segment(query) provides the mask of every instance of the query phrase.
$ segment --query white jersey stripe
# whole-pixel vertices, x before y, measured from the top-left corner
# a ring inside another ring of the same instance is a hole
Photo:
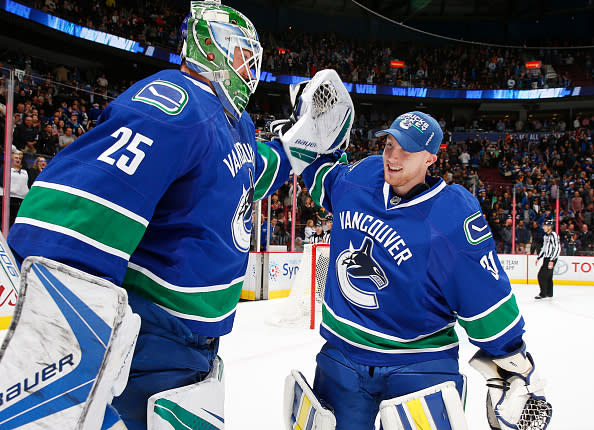
[[[85,243],[101,251],[129,261],[130,255],[113,247],[110,247],[78,232],[61,226],[25,217],[16,217],[15,223],[27,224],[66,235]]]
[[[244,276],[234,279],[231,283],[198,287],[188,287],[175,285],[170,283],[159,277],[145,268],[131,262],[129,262],[128,267],[133,270],[138,271],[150,279],[164,288],[173,291],[185,293],[200,293],[218,291],[224,290],[243,281],[245,277]]]
[[[211,323],[221,321],[229,317],[236,311],[237,304],[233,309],[227,313],[218,317],[211,318],[207,317],[202,317],[200,316],[187,314],[175,311],[164,306],[156,304],[161,308],[170,314],[179,318],[195,321]]]

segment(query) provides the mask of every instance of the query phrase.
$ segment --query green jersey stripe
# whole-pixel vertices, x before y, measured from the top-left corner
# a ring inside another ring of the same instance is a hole
[[[89,199],[62,191],[54,189],[39,187],[32,187],[22,205],[19,211],[19,217],[35,220],[81,234],[83,242],[90,243],[97,242],[109,248],[115,249],[129,255],[134,251],[141,239],[146,229],[144,225],[111,208]],[[101,220],[100,224],[97,220]]]
[[[484,342],[492,340],[502,335],[517,323],[521,317],[514,294],[510,294],[504,299],[484,312],[474,317],[466,318],[458,316],[459,323],[465,330],[470,338],[475,340]]]
[[[129,261],[130,255],[117,249],[112,248],[94,240],[76,231],[63,227],[41,221],[34,219],[22,217],[17,217],[15,220],[15,224],[20,223],[32,225],[41,228],[63,234],[69,236],[96,248],[104,252]]]
[[[322,311],[323,323],[326,328],[344,338],[357,347],[385,352],[396,350],[435,351],[458,343],[458,340],[453,323],[440,330],[426,336],[409,341],[397,340],[398,338],[367,330],[363,330],[335,316],[326,305],[323,305]]]
[[[257,143],[258,155],[262,157],[265,163],[265,168],[260,176],[257,180],[255,185],[254,196],[255,201],[260,199],[267,195],[277,176],[280,166],[281,158],[277,152],[272,148],[264,143],[258,141]]]
[[[326,176],[334,167],[340,163],[347,164],[348,162],[346,152],[334,163],[327,163],[320,166],[316,172],[312,188],[310,192],[312,198],[315,203],[321,206],[323,202],[325,193],[324,188],[323,182]]]
[[[331,333],[346,343],[361,349],[380,353],[393,355],[396,354],[412,354],[443,351],[458,347],[458,341],[438,347],[430,348],[407,348],[387,349],[370,346],[354,341],[338,333],[324,323],[320,324]]]
[[[181,289],[175,290],[171,289],[148,276],[146,272],[135,270],[129,266],[123,282],[123,287],[152,301],[164,308],[170,313],[179,317],[199,321],[219,321],[229,316],[234,312],[240,297],[243,281],[228,285],[227,288],[208,291],[208,286],[203,290],[191,287],[186,290]]]
[[[88,192],[68,186],[42,181],[35,181],[32,187],[41,187],[61,191],[82,197],[100,204],[109,208],[145,226],[148,226],[149,221],[143,217],[129,210],[110,201]]]

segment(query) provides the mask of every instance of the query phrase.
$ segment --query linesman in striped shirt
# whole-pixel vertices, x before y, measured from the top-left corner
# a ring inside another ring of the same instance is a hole
[[[549,297],[553,297],[553,275],[554,267],[560,254],[560,243],[558,234],[553,231],[553,220],[546,220],[543,225],[543,229],[545,233],[543,240],[543,245],[537,258],[536,263],[542,258],[543,262],[538,274],[538,280],[540,288],[540,293],[534,299],[541,299]]]

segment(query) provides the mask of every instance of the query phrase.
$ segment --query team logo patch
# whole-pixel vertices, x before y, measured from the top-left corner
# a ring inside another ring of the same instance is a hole
[[[252,206],[254,198],[254,184],[252,171],[248,169],[249,177],[249,187],[242,186],[243,192],[234,214],[231,225],[231,231],[235,247],[241,252],[245,252],[249,251],[251,238]]]
[[[151,105],[156,107],[169,115],[178,115],[184,108],[188,101],[188,93],[182,87],[170,82],[161,80],[157,80],[148,84],[139,91],[131,100],[137,101]]]
[[[374,286],[379,290],[385,288],[389,283],[388,279],[383,269],[373,257],[373,242],[371,238],[365,237],[359,249],[355,249],[352,244],[339,255],[336,261],[336,269],[339,286],[344,297],[356,306],[368,309],[376,309],[380,307],[375,292],[362,290],[359,286]],[[358,279],[358,287],[353,283],[353,279]]]
[[[492,236],[491,232],[489,228],[486,220],[479,211],[470,216],[465,219],[464,224],[464,231],[467,239],[470,244],[476,245],[486,240]]]

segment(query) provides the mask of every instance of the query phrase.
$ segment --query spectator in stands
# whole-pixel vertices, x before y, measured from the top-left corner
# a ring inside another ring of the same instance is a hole
[[[65,148],[73,142],[76,138],[77,137],[73,135],[73,131],[71,127],[66,127],[63,135],[59,137],[59,150],[61,150]]]
[[[503,254],[508,254],[512,252],[512,221],[511,217],[506,220],[504,227],[501,230],[501,236],[503,244]]]
[[[52,124],[46,123],[45,124],[41,133],[40,133],[38,141],[36,147],[38,154],[43,154],[48,156],[52,156],[56,154],[58,145],[58,138],[53,132]]]
[[[13,144],[21,151],[35,153],[38,136],[36,130],[33,126],[33,121],[32,117],[28,115],[24,117],[22,124],[16,126],[13,135]]]
[[[315,233],[315,226],[314,221],[311,217],[310,219],[307,219],[306,224],[304,228],[304,243],[310,243],[311,236],[312,237]]]
[[[101,94],[106,94],[107,92],[107,88],[109,84],[105,73],[103,73],[97,78],[96,82],[100,91]]]
[[[22,202],[29,190],[28,183],[28,173],[26,169],[24,169],[22,164],[23,158],[23,152],[18,150],[13,150],[11,157],[11,164],[10,201],[10,209],[9,226],[13,225]],[[4,195],[3,175],[1,175],[0,182],[2,186],[0,189],[0,195]]]
[[[79,121],[78,116],[76,113],[72,113],[68,122],[67,125],[69,127],[73,130],[73,134],[77,137],[82,136],[80,135],[84,134],[85,130]]]
[[[579,250],[588,253],[590,256],[594,250],[594,237],[593,233],[589,229],[588,224],[582,224],[580,233],[578,237],[581,245]]]
[[[47,166],[47,162],[46,158],[42,156],[38,156],[35,160],[32,167],[28,171],[28,187],[30,188],[37,177],[43,170]]]
[[[279,197],[278,193],[274,193],[271,197],[270,210],[271,208],[271,217],[278,218],[278,217],[283,210],[283,207],[279,199]]]
[[[94,102],[96,103],[93,103],[92,107],[89,111],[88,115],[89,119],[89,122],[96,122],[101,114],[103,110],[102,108],[101,110],[99,103]]]
[[[527,253],[527,247],[531,241],[530,232],[526,226],[526,223],[522,220],[520,220],[517,225],[515,234],[516,246],[516,253],[523,254]]]
[[[300,236],[296,236],[295,239],[294,251],[297,252],[303,252],[304,249],[303,240]]]
[[[542,248],[543,244],[543,240],[544,232],[541,226],[537,221],[532,221],[529,228],[531,235],[532,240],[531,245],[531,252],[534,253]]]
[[[310,195],[306,195],[303,207],[301,209],[301,223],[306,224],[310,219],[314,221],[317,219],[316,215],[317,209]],[[307,241],[308,236],[304,236]]]
[[[584,202],[582,197],[578,191],[575,191],[573,197],[572,197],[570,206],[573,213],[576,214],[582,212],[584,208]]]

